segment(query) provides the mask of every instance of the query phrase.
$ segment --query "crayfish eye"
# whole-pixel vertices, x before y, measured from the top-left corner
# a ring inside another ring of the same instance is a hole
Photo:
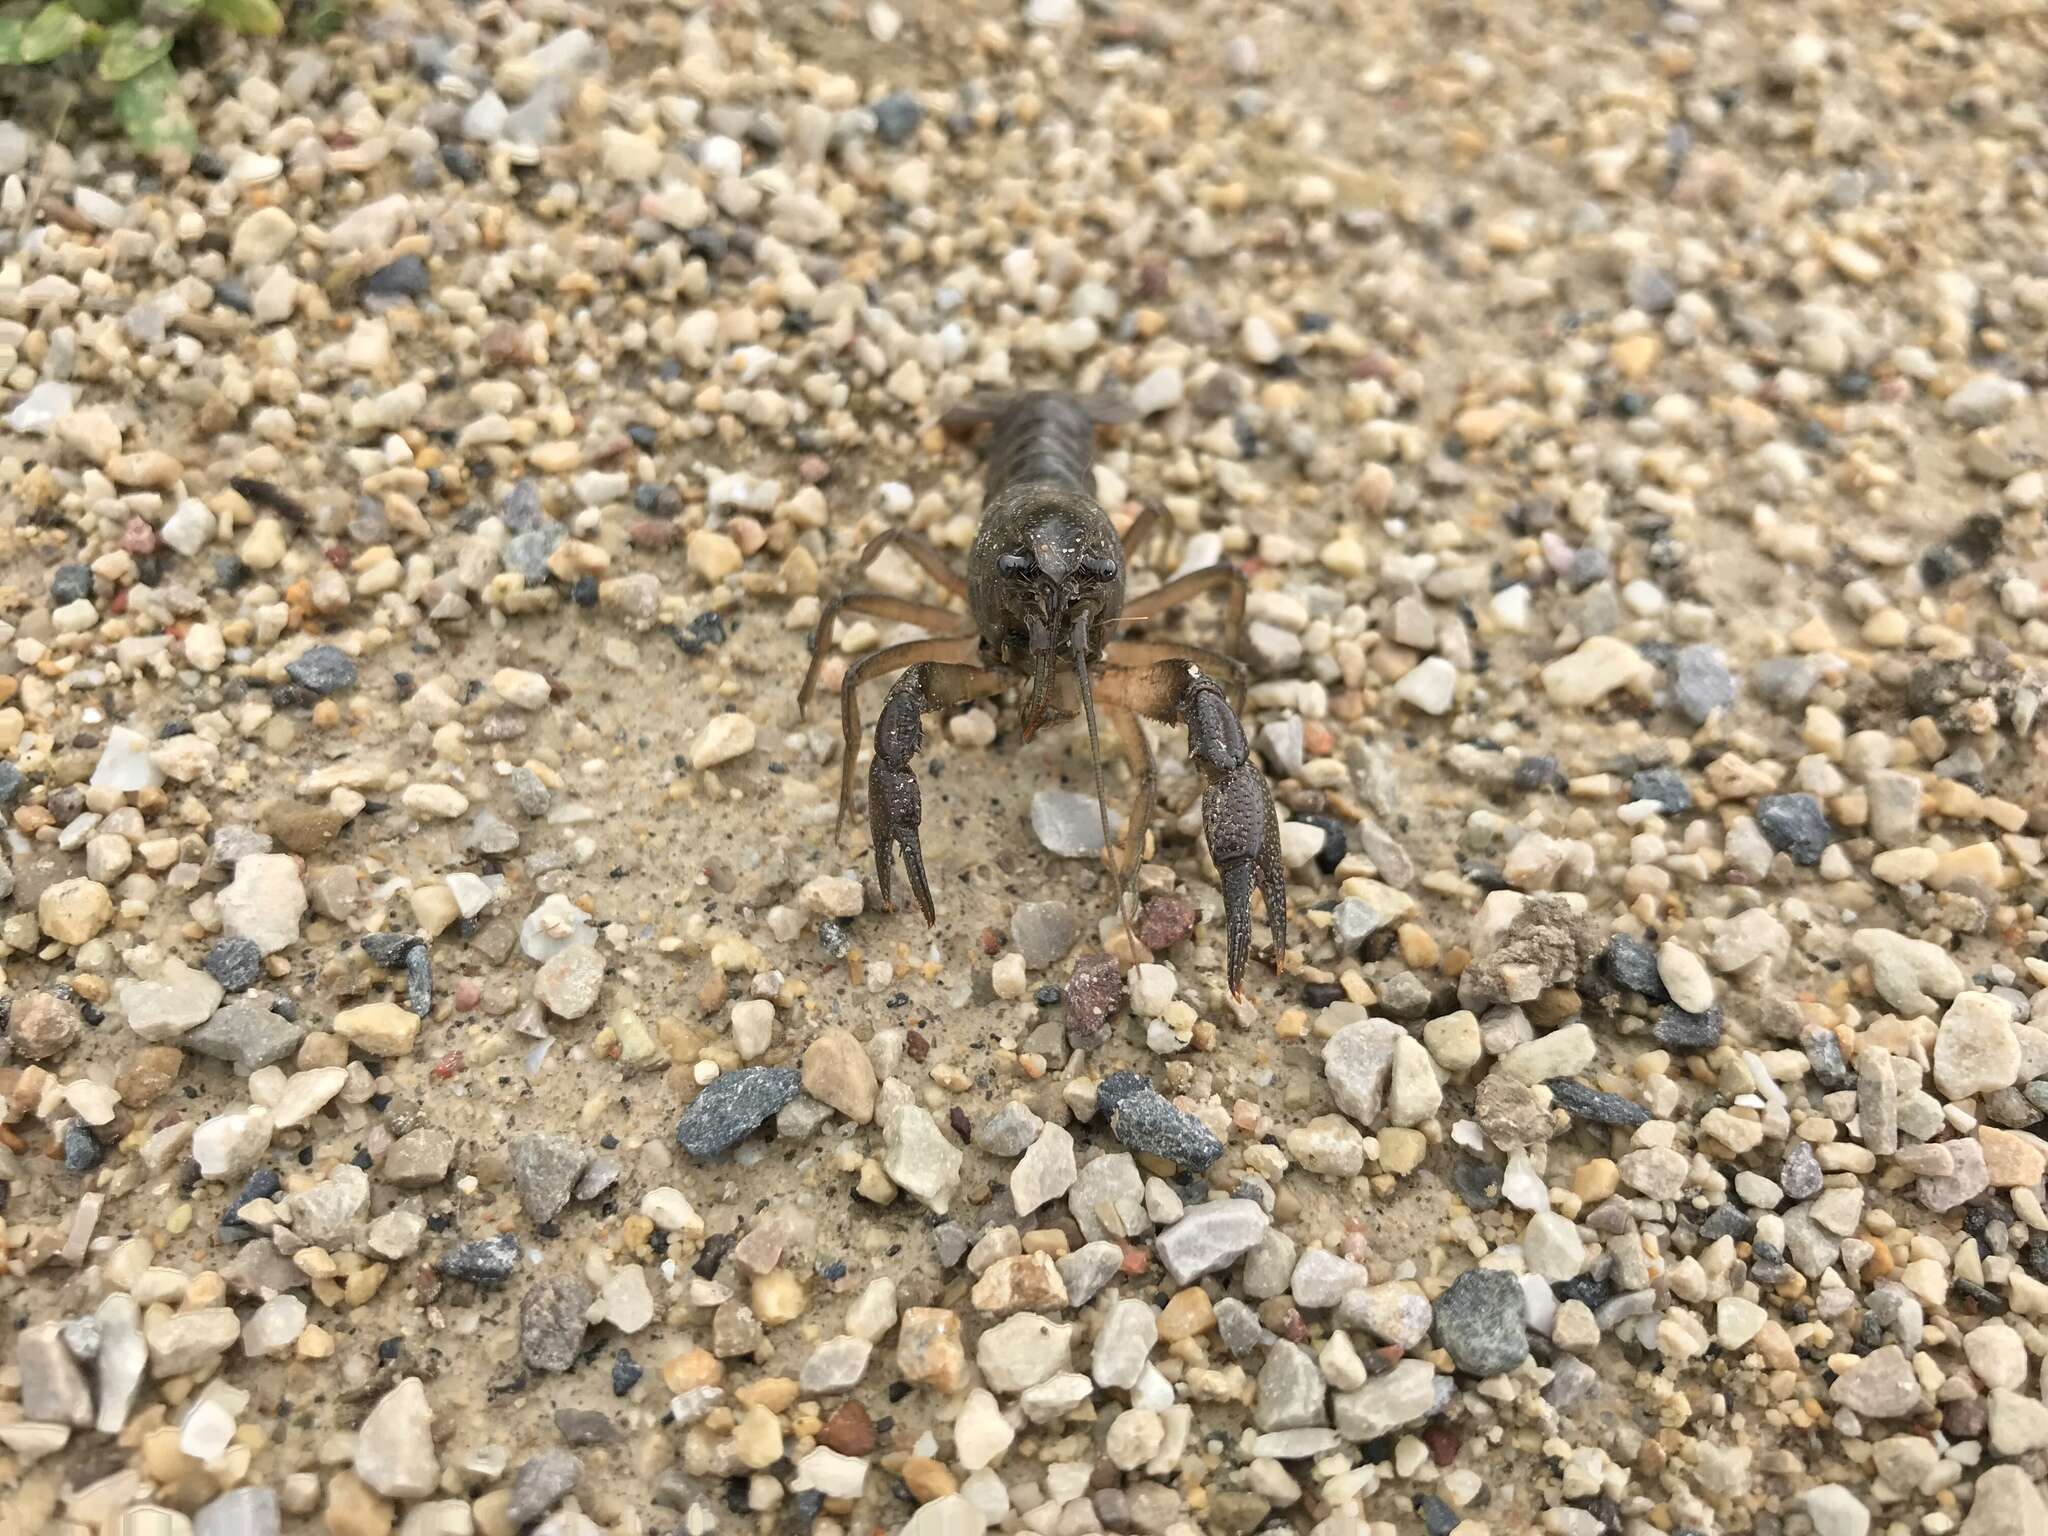
[[[1114,560],[1105,556],[1093,556],[1083,561],[1080,568],[1083,575],[1090,580],[1099,581],[1106,581],[1113,578],[1117,573],[1118,567]]]
[[[997,565],[1000,573],[1010,577],[1020,577],[1028,575],[1036,569],[1036,562],[1028,555],[1020,553],[1006,553],[998,557]]]

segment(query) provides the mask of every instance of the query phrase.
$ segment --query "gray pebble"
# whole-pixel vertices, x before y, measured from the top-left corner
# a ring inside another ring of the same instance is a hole
[[[1322,1371],[1308,1351],[1286,1340],[1276,1340],[1267,1353],[1266,1361],[1257,1378],[1257,1394],[1254,1406],[1254,1425],[1260,1430],[1307,1428],[1325,1422],[1327,1393]]]
[[[592,1154],[574,1139],[548,1134],[532,1134],[514,1138],[508,1149],[508,1160],[514,1185],[527,1219],[538,1226],[553,1220],[566,1207]]]
[[[1064,957],[1078,937],[1079,925],[1072,908],[1065,903],[1048,901],[1021,903],[1012,914],[1010,928],[1011,946],[1023,957],[1027,970],[1036,971],[1046,969]]]
[[[1083,1306],[1103,1289],[1120,1271],[1123,1260],[1123,1251],[1120,1245],[1105,1239],[1087,1243],[1056,1261],[1056,1266],[1067,1293],[1069,1306],[1075,1308]]]
[[[1202,1172],[1223,1153],[1222,1142],[1195,1117],[1179,1110],[1147,1083],[1139,1073],[1116,1073],[1099,1089],[1099,1101],[1109,1112],[1110,1127],[1117,1140],[1134,1152],[1166,1159],[1185,1172]]]
[[[177,1040],[180,1047],[211,1059],[228,1062],[237,1074],[244,1077],[264,1066],[281,1060],[296,1050],[308,1031],[306,1024],[287,1019],[257,1001],[237,1001],[220,1007],[207,1021]]]
[[[292,682],[309,691],[324,696],[354,686],[357,680],[357,667],[353,660],[335,646],[321,644],[311,647],[287,665],[285,671]]]
[[[996,1113],[985,1117],[973,1128],[972,1141],[976,1147],[992,1156],[1003,1158],[1019,1158],[1036,1140],[1045,1122],[1026,1105],[1020,1102],[1012,1102]]]
[[[547,565],[548,558],[566,535],[559,524],[549,523],[544,526],[518,534],[507,540],[501,551],[501,558],[504,569],[520,576],[528,587],[546,586],[550,575]]]
[[[556,1429],[566,1444],[580,1446],[608,1444],[616,1441],[620,1434],[618,1426],[608,1415],[590,1409],[558,1408],[554,1415]]]
[[[529,768],[522,766],[513,770],[507,777],[507,783],[517,807],[522,813],[530,817],[543,816],[552,807],[552,793],[541,779]]]
[[[1791,1143],[1782,1164],[1777,1181],[1786,1196],[1793,1201],[1808,1200],[1819,1194],[1823,1184],[1823,1173],[1813,1148],[1805,1140],[1794,1138]]]
[[[682,1116],[677,1129],[677,1141],[694,1157],[715,1157],[729,1150],[794,1098],[800,1090],[800,1071],[792,1067],[746,1068],[722,1074],[701,1091]]]
[[[1215,1304],[1214,1311],[1219,1333],[1226,1348],[1235,1360],[1245,1360],[1265,1347],[1275,1337],[1259,1322],[1257,1313],[1249,1304],[1235,1297],[1225,1297]]]
[[[281,1528],[279,1501],[275,1489],[251,1486],[234,1489],[216,1498],[197,1510],[193,1517],[192,1536],[276,1536]]]
[[[1100,808],[1092,796],[1061,789],[1042,789],[1034,795],[1031,803],[1030,818],[1034,834],[1046,850],[1060,857],[1075,858],[1093,857],[1101,853],[1104,847]],[[1114,837],[1120,815],[1110,812],[1111,832]]]
[[[588,1327],[585,1315],[596,1297],[587,1284],[575,1276],[558,1276],[539,1280],[528,1289],[519,1306],[519,1337],[522,1358],[530,1369],[551,1372],[565,1372],[574,1365]]]
[[[1810,658],[1796,656],[1765,659],[1754,664],[1748,671],[1748,681],[1755,695],[1774,708],[1787,711],[1802,708],[1819,680],[1819,668]]]
[[[1522,1289],[1515,1275],[1502,1270],[1471,1269],[1460,1275],[1435,1303],[1434,1334],[1459,1370],[1478,1377],[1497,1376],[1517,1367],[1529,1354]]]
[[[583,1469],[579,1458],[564,1450],[549,1450],[536,1455],[520,1465],[514,1473],[504,1517],[514,1529],[522,1529],[548,1513],[580,1483]]]
[[[1683,647],[1674,656],[1672,682],[1674,703],[1685,716],[1697,724],[1704,724],[1715,711],[1733,704],[1736,694],[1735,680],[1717,649],[1706,644]]]

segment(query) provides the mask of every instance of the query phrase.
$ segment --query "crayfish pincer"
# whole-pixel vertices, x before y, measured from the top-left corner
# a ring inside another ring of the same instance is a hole
[[[1105,853],[1118,877],[1120,906],[1135,876],[1156,791],[1156,773],[1141,716],[1187,728],[1189,753],[1202,777],[1205,838],[1222,883],[1227,925],[1227,982],[1237,997],[1251,946],[1253,890],[1264,896],[1276,969],[1286,949],[1287,895],[1275,804],[1232,704],[1241,699],[1246,675],[1235,655],[1245,608],[1244,575],[1228,563],[1192,571],[1127,600],[1127,563],[1156,523],[1156,508],[1142,511],[1121,538],[1094,494],[1092,464],[1095,429],[1129,419],[1113,402],[1056,391],[974,398],[942,418],[951,429],[991,425],[982,518],[963,577],[936,546],[915,533],[891,530],[870,541],[860,559],[863,570],[888,547],[898,547],[969,611],[863,590],[838,595],[823,609],[798,707],[812,698],[841,612],[922,625],[931,635],[870,653],[847,668],[840,692],[844,735],[839,826],[850,813],[860,728],[857,689],[867,680],[897,672],[877,723],[869,779],[869,819],[882,897],[889,902],[899,850],[912,895],[929,924],[936,919],[920,843],[922,801],[912,764],[923,743],[926,714],[1020,689],[1024,739],[1049,721],[1081,717],[1086,721]],[[1225,650],[1117,634],[1212,590],[1226,597]],[[1118,735],[1137,786],[1120,850],[1112,849],[1102,785],[1098,712]]]

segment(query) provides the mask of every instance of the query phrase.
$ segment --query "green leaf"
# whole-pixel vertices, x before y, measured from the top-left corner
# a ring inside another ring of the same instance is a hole
[[[298,37],[311,41],[322,41],[337,34],[345,24],[346,16],[341,0],[316,0],[312,6],[300,5],[293,10],[291,18],[292,31]]]
[[[60,56],[72,50],[85,38],[89,23],[61,0],[53,0],[52,4],[45,5],[27,25],[20,40],[20,59],[25,63],[43,62]]]
[[[129,80],[168,55],[173,41],[169,32],[131,22],[120,22],[109,28],[102,42],[98,65],[98,75],[102,80],[117,83]]]
[[[282,29],[283,17],[273,0],[203,0],[203,9],[207,14],[233,30],[250,35],[269,37],[277,35]]]
[[[22,63],[22,41],[26,23],[20,17],[0,17],[0,65],[14,65]]]
[[[127,0],[68,0],[73,8],[90,22],[105,24],[111,24],[127,18],[134,8]]]
[[[113,101],[115,116],[133,144],[146,152],[176,145],[190,148],[196,141],[178,90],[176,71],[166,59],[159,59],[119,86]]]

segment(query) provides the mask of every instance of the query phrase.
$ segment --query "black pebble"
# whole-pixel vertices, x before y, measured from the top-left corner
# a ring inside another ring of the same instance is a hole
[[[225,937],[214,943],[203,961],[204,968],[227,993],[240,993],[255,985],[262,975],[262,952],[254,942],[245,938]]]
[[[1314,860],[1319,871],[1326,875],[1333,874],[1348,852],[1348,835],[1344,824],[1337,819],[1320,815],[1308,814],[1297,818],[1307,823],[1321,828],[1325,832],[1324,841]]]
[[[711,1280],[726,1256],[737,1243],[737,1233],[729,1231],[712,1235],[706,1239],[692,1265],[692,1272],[702,1279]]]
[[[1610,1299],[1613,1293],[1609,1282],[1593,1273],[1586,1273],[1554,1284],[1553,1289],[1559,1303],[1575,1299],[1595,1312]]]
[[[512,1233],[504,1233],[494,1238],[461,1244],[444,1255],[437,1266],[444,1276],[489,1286],[500,1285],[517,1271],[521,1258],[520,1241]]]
[[[363,951],[374,963],[391,970],[406,964],[410,953],[423,945],[419,936],[412,934],[379,932],[366,935],[360,940]]]
[[[441,145],[439,155],[442,165],[457,179],[465,183],[473,183],[481,177],[483,168],[478,156],[466,146],[457,142],[448,142]]]
[[[1661,1045],[1678,1052],[1703,1052],[1712,1049],[1721,1042],[1723,1031],[1723,1011],[1718,1004],[1701,1013],[1691,1013],[1671,1003],[1660,1009],[1653,1027],[1653,1035]]]
[[[1500,1170],[1473,1159],[1461,1157],[1454,1162],[1451,1172],[1451,1182],[1460,1199],[1473,1211],[1487,1211],[1497,1208],[1500,1198]]]
[[[1630,794],[1631,801],[1652,801],[1667,815],[1678,815],[1693,810],[1694,802],[1690,789],[1676,772],[1668,767],[1640,770],[1632,776]]]
[[[360,291],[362,297],[417,297],[426,293],[429,287],[429,277],[425,261],[418,255],[405,255],[372,272],[364,281]]]
[[[1646,1123],[1650,1117],[1646,1109],[1618,1095],[1597,1090],[1570,1078],[1555,1078],[1547,1081],[1553,1104],[1563,1109],[1575,1120],[1623,1128],[1632,1128]]]
[[[906,92],[894,92],[877,102],[871,109],[875,119],[877,136],[884,145],[900,146],[914,135],[924,115],[922,106]]]
[[[424,1019],[431,1011],[433,1002],[433,983],[430,954],[426,946],[422,944],[415,947],[408,955],[406,963],[407,991],[407,1008]]]
[[[93,576],[89,567],[81,564],[65,564],[57,567],[51,577],[50,596],[53,604],[61,605],[92,597],[93,591]]]
[[[66,1169],[77,1174],[87,1172],[99,1166],[103,1153],[99,1143],[84,1125],[74,1122],[66,1131],[63,1140],[63,1159]]]
[[[611,1373],[611,1385],[615,1396],[624,1397],[644,1374],[644,1370],[624,1348],[615,1352]]]
[[[1649,945],[1627,934],[1614,933],[1603,955],[1603,969],[1616,986],[1659,1002],[1668,1000],[1668,995],[1658,971],[1655,952]]]
[[[1738,1205],[1727,1203],[1715,1208],[1700,1225],[1699,1232],[1703,1241],[1712,1242],[1725,1235],[1739,1240],[1747,1240],[1756,1230],[1756,1220]]]
[[[1762,797],[1757,808],[1756,821],[1764,836],[1774,849],[1789,854],[1796,864],[1807,867],[1817,865],[1834,836],[1819,798],[1809,793],[1787,793]]]

